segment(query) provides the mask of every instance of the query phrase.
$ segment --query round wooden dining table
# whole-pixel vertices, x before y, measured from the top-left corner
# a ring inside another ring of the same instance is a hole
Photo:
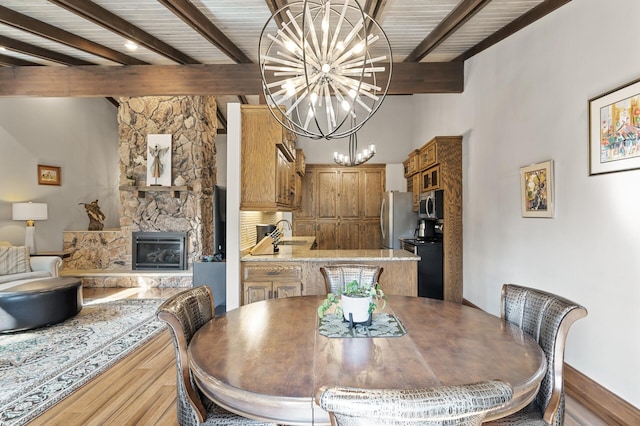
[[[196,384],[207,397],[228,410],[247,417],[287,425],[330,425],[329,415],[315,403],[314,396],[322,385],[338,385],[372,389],[377,388],[405,389],[468,383],[496,379],[508,382],[513,388],[513,399],[509,404],[488,414],[487,420],[503,417],[524,407],[535,397],[546,369],[545,356],[537,342],[517,327],[478,309],[454,303],[419,297],[389,296],[383,312],[392,315],[400,321],[407,333],[399,337],[327,337],[318,331],[317,307],[322,303],[324,296],[301,296],[252,303],[230,311],[209,321],[195,334],[188,347],[190,367]]]

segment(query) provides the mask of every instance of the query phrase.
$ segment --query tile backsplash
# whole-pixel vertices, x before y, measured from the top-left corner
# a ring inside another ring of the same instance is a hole
[[[256,224],[274,224],[283,218],[283,214],[279,212],[243,211],[240,211],[240,247],[241,251],[253,247],[256,243]]]

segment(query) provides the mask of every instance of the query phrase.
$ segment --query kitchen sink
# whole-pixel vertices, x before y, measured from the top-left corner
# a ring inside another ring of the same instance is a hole
[[[279,246],[284,245],[303,245],[307,244],[307,242],[303,240],[280,240],[278,243]]]

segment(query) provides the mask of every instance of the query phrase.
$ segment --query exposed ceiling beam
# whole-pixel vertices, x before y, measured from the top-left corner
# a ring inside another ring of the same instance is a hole
[[[258,64],[232,64],[230,65],[193,65],[159,66],[153,65],[133,66],[31,67],[17,67],[0,69],[0,96],[84,97],[184,95],[256,95],[262,93],[262,88]],[[445,63],[395,63],[388,94],[437,93],[461,93],[463,89],[463,62],[447,62]],[[385,81],[385,77],[381,75],[381,81]]]
[[[180,64],[195,64],[199,62],[132,24],[89,0],[50,0],[48,1],[66,9],[131,41],[133,41],[155,52]]]
[[[367,0],[363,9],[373,20],[377,22],[382,15],[385,5],[386,7],[387,0]],[[369,22],[367,30],[368,32],[372,31],[373,22]]]
[[[445,40],[466,22],[490,2],[492,0],[462,0],[434,30],[430,32],[428,36],[405,58],[405,62],[418,62],[421,60]]]
[[[464,61],[469,58],[498,43],[513,34],[571,1],[572,0],[546,0],[508,24],[453,60],[454,61]]]
[[[101,45],[38,20],[14,11],[0,5],[0,22],[10,26],[30,33],[68,46],[121,64],[140,65],[147,64],[145,62],[113,50]]]
[[[75,65],[79,66],[84,65],[94,65],[94,63],[80,59],[36,46],[4,36],[0,35],[0,46],[2,46],[9,50],[50,61],[64,65]]]
[[[251,63],[252,61],[219,29],[196,7],[188,0],[157,0],[170,10],[192,28],[237,63]]]
[[[266,3],[272,15],[278,10],[283,7],[287,4],[287,0],[265,0]],[[283,21],[280,14],[275,17],[275,19],[276,23],[278,27],[278,28],[282,28],[283,24]]]
[[[218,124],[217,128],[219,129],[222,127],[226,129],[227,128],[227,124],[226,119],[221,110],[217,108],[216,113]]]
[[[2,54],[0,54],[0,65],[5,66],[36,66],[40,65],[40,64],[29,61],[14,57]]]

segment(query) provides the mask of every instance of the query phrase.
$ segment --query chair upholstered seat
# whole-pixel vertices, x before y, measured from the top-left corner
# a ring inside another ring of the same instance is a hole
[[[322,387],[315,396],[319,406],[330,412],[332,423],[337,426],[348,426],[463,425],[480,425],[488,411],[506,405],[512,398],[512,388],[502,381],[487,381],[470,384],[417,389],[362,389],[346,387]]]
[[[326,292],[336,294],[347,284],[355,280],[361,285],[372,285],[378,282],[379,278],[383,271],[383,268],[375,265],[347,264],[337,264],[321,267],[320,270],[325,280]]]
[[[195,385],[190,371],[187,348],[190,341],[199,328],[214,317],[213,297],[209,286],[200,286],[177,294],[166,300],[157,310],[157,317],[168,324],[173,338],[177,367],[177,413],[178,421],[181,426],[210,425],[222,426],[241,425],[263,425],[268,426],[272,424],[257,421],[236,415],[222,408],[204,396]]]
[[[587,311],[584,307],[564,298],[539,290],[505,283],[502,290],[502,298],[501,315],[503,319],[516,325],[536,340],[544,351],[547,363],[547,370],[534,400],[522,410],[507,417],[486,423],[493,426],[502,425],[549,425],[560,426],[564,424],[565,401],[563,373],[565,343],[569,329],[575,321],[587,315]]]

